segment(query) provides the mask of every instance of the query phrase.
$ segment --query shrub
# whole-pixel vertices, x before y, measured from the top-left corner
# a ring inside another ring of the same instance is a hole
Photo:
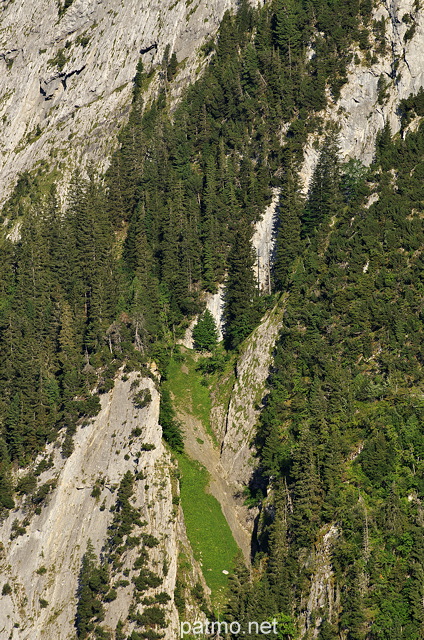
[[[162,628],[166,628],[166,623],[164,611],[160,607],[156,606],[151,606],[153,607],[148,608],[142,613],[138,619],[139,623],[146,626],[156,625]]]
[[[115,589],[111,589],[105,596],[104,598],[105,602],[110,602],[114,601],[117,597],[117,592]]]
[[[149,569],[143,568],[140,573],[137,577],[133,578],[133,582],[135,586],[138,591],[144,591],[150,588],[156,588],[162,583],[162,579],[151,571]]]
[[[140,448],[140,452],[146,451],[150,451],[155,449],[156,448],[154,444],[146,443],[142,443]]]
[[[16,488],[16,492],[20,495],[26,495],[33,492],[37,485],[37,480],[34,474],[30,473],[25,476],[21,478],[17,484]]]
[[[90,495],[96,499],[97,499],[100,497],[101,493],[101,489],[99,485],[97,483],[93,488]]]
[[[151,391],[147,388],[142,390],[141,390],[134,396],[133,401],[134,406],[138,409],[142,409],[149,405],[152,400]]]
[[[184,449],[184,444],[182,432],[180,424],[175,417],[174,409],[173,408],[169,390],[162,386],[161,393],[160,410],[159,421],[163,430],[163,436],[165,440],[170,446],[174,450],[179,453],[182,453]]]
[[[56,481],[51,481],[41,485],[37,491],[34,495],[31,500],[33,504],[37,504],[38,505],[42,503],[46,498],[49,493],[56,487],[57,483]]]
[[[155,547],[159,545],[159,540],[158,542],[157,538],[150,534],[143,533],[142,536],[144,544],[148,547],[151,548]]]

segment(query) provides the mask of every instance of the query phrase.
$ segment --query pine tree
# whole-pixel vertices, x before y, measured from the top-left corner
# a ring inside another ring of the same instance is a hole
[[[15,506],[12,496],[11,468],[9,455],[6,443],[4,439],[0,437],[0,512],[2,508],[11,509]]]
[[[230,621],[238,621],[240,624],[248,619],[248,605],[249,599],[252,593],[252,585],[248,569],[246,567],[244,559],[241,554],[236,558],[235,563],[234,573],[229,576],[229,595],[226,607],[226,615]]]
[[[341,205],[341,193],[340,188],[341,172],[339,154],[339,146],[337,133],[333,131],[326,136],[318,160],[311,182],[308,194],[308,198],[302,219],[302,236],[305,237],[312,235],[321,222],[328,220],[337,213]]]
[[[199,319],[193,329],[193,337],[195,348],[201,351],[205,350],[209,351],[213,351],[217,344],[218,333],[214,319],[208,308]]]
[[[249,230],[239,227],[235,233],[233,244],[228,257],[228,277],[225,285],[224,306],[225,337],[228,347],[235,348],[250,334],[259,319],[259,313],[256,305],[257,285],[253,268],[255,261],[254,252],[251,243]]]
[[[144,203],[140,202],[133,212],[124,246],[123,256],[125,265],[131,276],[131,285],[129,290],[131,309],[131,316],[135,332],[134,343],[137,349],[144,349],[150,341],[155,341],[162,335],[164,318],[162,317],[157,278],[154,274],[155,268],[155,262],[147,236],[146,227],[146,219]]]
[[[269,538],[269,562],[267,568],[268,579],[274,600],[276,609],[271,613],[284,612],[289,612],[291,608],[292,593],[290,587],[291,582],[289,572],[290,568],[289,551],[288,526],[289,516],[288,491],[285,481],[280,478],[274,492],[274,504],[275,514]]]
[[[317,528],[321,522],[322,490],[317,467],[313,436],[308,427],[303,427],[297,446],[293,453],[293,467],[292,474],[294,479],[293,496],[293,513],[290,519],[297,542],[301,546],[308,546],[314,539]]]
[[[85,338],[85,345],[89,351],[97,348],[101,342],[103,332],[113,319],[116,296],[116,283],[114,275],[112,250],[114,237],[107,210],[104,190],[92,173],[86,181],[76,174],[70,189],[69,217],[75,240],[75,250],[72,256],[76,275],[74,293],[75,311]]]
[[[273,268],[273,273],[275,286],[278,290],[282,290],[287,285],[291,266],[296,257],[299,255],[301,245],[300,238],[300,217],[302,204],[298,186],[298,181],[292,167],[288,166],[286,173],[280,196],[279,211],[279,221],[276,241],[275,258]]]
[[[205,178],[205,186],[203,190],[202,235],[201,235],[203,246],[203,283],[206,290],[212,293],[216,293],[216,282],[222,270],[222,251],[219,242],[220,235],[218,231],[217,216],[216,211],[219,210],[219,197],[217,191],[215,169],[215,161],[211,154],[206,157]]]
[[[77,593],[77,607],[75,620],[75,624],[78,638],[85,639],[94,628],[96,622],[100,622],[104,617],[104,609],[99,596],[107,591],[108,584],[107,577],[103,567],[98,567],[93,547],[90,539],[87,544],[87,548],[86,552],[83,556],[79,578]]]
[[[184,449],[184,442],[180,424],[176,418],[171,399],[170,393],[166,386],[163,386],[161,391],[160,409],[159,422],[162,427],[163,433],[163,437],[173,450],[179,453],[182,453]]]
[[[297,0],[278,0],[275,4],[275,22],[274,31],[275,39],[284,56],[287,56],[290,72],[292,74],[292,67],[294,62],[299,55],[302,45],[302,37],[300,17],[300,9]]]

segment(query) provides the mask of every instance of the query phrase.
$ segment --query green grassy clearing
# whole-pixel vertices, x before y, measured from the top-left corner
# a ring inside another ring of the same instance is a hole
[[[217,444],[215,435],[212,430],[210,421],[211,401],[209,388],[201,384],[202,378],[202,374],[196,370],[197,364],[196,356],[194,352],[186,352],[182,360],[172,359],[168,368],[167,375],[167,384],[173,395],[175,409],[180,409],[191,414],[202,422],[208,434],[212,437],[214,444]]]
[[[205,492],[209,481],[209,475],[205,468],[199,463],[188,458],[184,455],[178,455],[178,464],[182,475],[181,482],[181,504],[183,509],[187,532],[195,557],[201,564],[206,583],[210,587],[213,606],[218,609],[225,601],[228,578],[222,571],[224,570],[231,571],[234,564],[234,559],[239,550],[217,500],[210,494]]]

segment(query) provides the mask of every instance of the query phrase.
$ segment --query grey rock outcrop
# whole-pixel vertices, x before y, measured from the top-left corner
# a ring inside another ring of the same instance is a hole
[[[307,639],[318,638],[319,628],[323,620],[324,612],[328,615],[328,619],[331,623],[337,614],[340,603],[340,597],[334,575],[332,564],[332,554],[334,545],[340,533],[336,525],[332,524],[322,529],[314,551],[306,560],[307,569],[311,575],[311,580],[309,592],[303,599],[302,606],[303,613],[300,618],[300,623],[302,628],[301,637]]]
[[[143,479],[135,482],[133,504],[146,522],[143,532],[156,536],[160,544],[149,551],[149,565],[163,581],[159,588],[145,594],[152,595],[157,591],[165,591],[171,595],[171,601],[166,607],[166,616],[169,622],[164,638],[171,640],[177,637],[178,615],[172,599],[176,581],[179,538],[183,538],[184,526],[172,499],[177,489],[172,476],[173,463],[162,443],[162,430],[158,423],[159,411],[159,395],[151,378],[139,378],[135,372],[126,379],[118,378],[112,391],[102,397],[102,410],[88,426],[79,428],[75,437],[75,449],[68,459],[63,460],[57,448],[51,448],[54,466],[40,476],[39,485],[55,480],[57,484],[40,513],[31,516],[23,534],[14,537],[13,522],[17,519],[21,524],[29,511],[21,504],[3,523],[0,529],[0,585],[7,583],[11,586],[11,595],[3,596],[0,611],[0,637],[23,640],[62,640],[75,637],[76,594],[81,561],[90,538],[97,556],[105,544],[113,514],[109,511],[116,501],[116,488],[126,471],[143,474]],[[132,601],[133,564],[140,550],[130,547],[124,553],[122,571],[129,570],[129,585],[117,589],[117,599],[107,604],[104,627],[114,630],[119,619],[125,620]],[[133,402],[134,385],[139,389],[148,389],[152,400],[145,408],[137,409]],[[101,479],[101,494],[97,499],[91,495],[93,486]],[[153,446],[151,450],[140,451],[142,442]],[[139,436],[134,435],[134,429],[139,429]],[[48,603],[43,608],[40,598]]]
[[[325,120],[337,123],[340,128],[340,140],[341,154],[344,159],[357,158],[367,166],[373,159],[377,134],[388,121],[394,134],[400,130],[399,103],[424,87],[424,69],[422,53],[424,49],[424,13],[415,0],[380,0],[376,5],[373,16],[374,20],[384,20],[385,26],[386,54],[379,57],[378,61],[371,64],[351,62],[348,71],[348,81],[342,88],[340,98],[329,106],[323,114]],[[311,136],[305,151],[305,160],[302,172],[303,186],[307,189],[318,155],[314,144],[317,136]]]
[[[284,300],[282,299],[271,311],[266,314],[263,320],[244,344],[236,365],[236,379],[232,390],[228,409],[224,415],[224,432],[221,448],[221,463],[229,480],[240,488],[248,484],[253,469],[251,443],[264,397],[267,393],[266,384],[272,359],[274,345],[281,327],[281,323],[284,312]],[[219,411],[215,410],[215,415],[219,415]]]
[[[189,3],[182,0],[76,0],[59,16],[57,0],[16,0],[12,2],[3,2],[0,8],[0,116],[2,123],[0,134],[0,203],[5,199],[20,172],[31,169],[39,161],[53,156],[65,174],[74,165],[93,160],[100,169],[104,168],[116,143],[116,134],[126,115],[131,101],[132,83],[141,51],[157,42],[157,47],[144,54],[143,61],[146,68],[159,68],[167,45],[185,64],[178,90],[196,75],[196,51],[205,39],[215,32],[225,11],[236,6],[236,0],[211,0]]]
[[[270,203],[266,208],[261,218],[255,225],[255,230],[252,238],[252,242],[256,255],[256,261],[254,266],[255,274],[257,278],[259,290],[263,293],[271,293],[271,273],[272,259],[275,245],[280,189],[274,188],[272,194],[272,199]]]

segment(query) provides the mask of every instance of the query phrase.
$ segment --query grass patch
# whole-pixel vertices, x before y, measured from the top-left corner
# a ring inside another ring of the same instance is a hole
[[[178,360],[172,359],[168,368],[166,384],[173,395],[175,408],[180,409],[192,415],[201,421],[206,431],[211,437],[215,445],[218,445],[215,434],[212,429],[210,421],[211,401],[209,388],[202,384],[202,374],[196,370],[197,364],[197,359],[195,353],[186,353],[182,359],[180,355]]]
[[[239,550],[218,501],[210,494],[205,492],[209,481],[209,475],[206,469],[196,461],[191,460],[184,455],[178,455],[178,464],[182,476],[180,481],[181,501],[188,535],[196,560],[202,563],[202,568],[205,579],[212,592],[211,597],[214,608],[221,606],[225,603],[228,578],[222,571],[224,570],[231,571],[234,564],[234,559]]]

